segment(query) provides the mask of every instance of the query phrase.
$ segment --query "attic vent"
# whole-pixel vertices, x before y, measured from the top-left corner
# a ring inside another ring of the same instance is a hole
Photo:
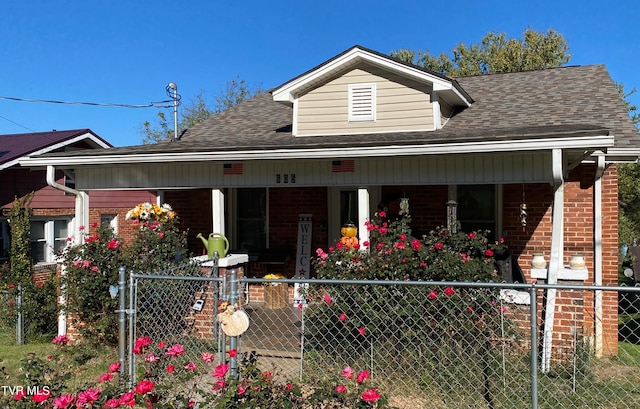
[[[350,122],[361,121],[375,121],[375,113],[376,107],[375,103],[376,97],[376,83],[370,84],[355,84],[349,85],[348,91],[349,93],[349,106],[348,119]]]

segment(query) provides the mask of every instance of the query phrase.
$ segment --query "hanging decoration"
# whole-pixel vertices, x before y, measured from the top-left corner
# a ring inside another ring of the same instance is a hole
[[[527,224],[527,206],[525,198],[525,192],[524,185],[523,183],[522,190],[522,202],[520,205],[520,222],[523,228],[523,231],[525,231]]]

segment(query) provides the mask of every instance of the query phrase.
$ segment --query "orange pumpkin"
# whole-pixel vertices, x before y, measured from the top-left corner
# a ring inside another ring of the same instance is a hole
[[[358,238],[356,237],[357,233],[357,229],[355,225],[349,222],[344,224],[341,229],[341,233],[342,237],[341,236],[340,242],[348,248],[353,248],[357,246],[359,242]]]

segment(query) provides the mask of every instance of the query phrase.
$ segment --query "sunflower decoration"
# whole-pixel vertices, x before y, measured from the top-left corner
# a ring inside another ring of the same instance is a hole
[[[135,207],[127,212],[126,217],[127,220],[136,220],[142,222],[156,221],[160,223],[165,223],[175,218],[176,214],[169,204],[158,205],[158,204],[147,202],[139,204]]]

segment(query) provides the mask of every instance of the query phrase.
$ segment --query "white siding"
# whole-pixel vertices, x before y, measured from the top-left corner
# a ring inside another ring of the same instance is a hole
[[[245,161],[243,175],[223,175],[223,163],[188,163],[180,162],[117,167],[105,166],[77,168],[76,187],[80,189],[173,189],[234,187],[297,186],[381,185],[400,184],[474,184],[544,182],[552,182],[550,152],[529,152],[521,153],[486,155],[477,154],[436,156],[414,156],[367,158],[355,159],[355,172],[332,173],[331,160],[270,161],[266,160]],[[288,175],[288,183],[284,183],[284,174]],[[295,176],[295,183],[291,183],[291,175]],[[276,182],[279,173],[280,183]]]
[[[417,83],[379,69],[360,64],[355,68],[319,87],[314,89],[299,97],[297,108],[297,136],[313,135],[366,133],[400,131],[433,130],[432,106],[430,100],[431,86]],[[348,93],[349,86],[356,84],[376,84],[375,121],[365,121],[349,122]]]

